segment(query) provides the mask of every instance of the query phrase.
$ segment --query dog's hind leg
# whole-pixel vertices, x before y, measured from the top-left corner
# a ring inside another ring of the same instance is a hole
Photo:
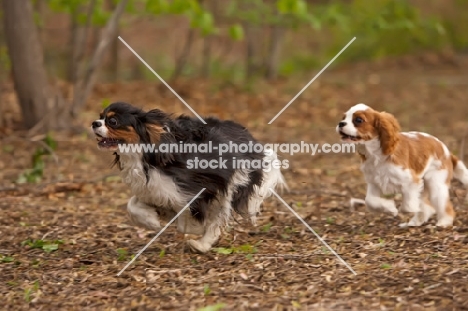
[[[434,172],[427,178],[426,182],[428,186],[429,196],[431,204],[433,205],[436,211],[438,220],[435,226],[444,227],[448,227],[453,225],[453,221],[455,216],[455,212],[451,203],[449,195],[449,185],[447,179],[448,174],[447,170],[440,170],[435,172]]]
[[[412,217],[408,223],[404,223],[400,224],[400,227],[416,226],[420,226],[427,222],[430,218],[435,212],[434,208],[432,206],[427,198],[422,198],[420,201],[420,211],[414,214],[414,216]]]

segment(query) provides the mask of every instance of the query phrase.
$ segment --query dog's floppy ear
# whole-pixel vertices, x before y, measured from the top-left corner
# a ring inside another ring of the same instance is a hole
[[[375,126],[378,133],[382,151],[383,155],[388,155],[392,154],[395,149],[399,139],[398,135],[400,131],[400,126],[398,122],[395,117],[391,114],[386,112],[377,113],[376,122]]]
[[[163,112],[157,109],[155,109],[145,113],[140,118],[141,122],[144,124],[146,133],[150,143],[159,144],[163,134],[167,132],[167,124],[171,119]]]
[[[168,115],[158,109],[154,109],[146,113],[140,117],[140,120],[145,129],[145,137],[146,143],[158,146],[162,144],[166,144],[169,145],[177,142],[170,130],[172,121]],[[169,152],[163,152],[155,149],[155,152],[145,153],[144,158],[150,164],[156,167],[162,167],[174,161],[174,155]],[[170,151],[169,146],[166,150]]]

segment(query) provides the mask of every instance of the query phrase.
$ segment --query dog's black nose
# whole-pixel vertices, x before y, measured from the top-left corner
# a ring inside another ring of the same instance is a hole
[[[343,121],[341,122],[339,122],[338,126],[341,128],[345,126],[346,126],[347,123]]]
[[[94,121],[92,124],[92,128],[97,128],[102,126],[102,123],[99,121]]]

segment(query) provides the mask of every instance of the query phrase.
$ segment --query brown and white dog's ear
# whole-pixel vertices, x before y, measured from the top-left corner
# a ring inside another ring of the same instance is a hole
[[[396,119],[392,114],[385,112],[376,113],[377,115],[375,127],[378,133],[382,151],[383,155],[389,155],[393,153],[399,140],[400,125]]]

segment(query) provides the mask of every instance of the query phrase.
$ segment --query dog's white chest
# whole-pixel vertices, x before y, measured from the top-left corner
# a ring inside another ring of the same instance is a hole
[[[372,161],[372,159],[368,159],[361,165],[361,169],[364,174],[367,183],[371,183],[378,186],[381,190],[383,194],[392,194],[401,192],[402,188],[409,184],[411,181],[411,174],[408,170],[404,170],[403,168],[399,167],[392,163],[380,161]]]
[[[165,208],[171,208],[177,210],[183,207],[188,202],[186,196],[179,188],[170,177],[154,168],[149,169],[148,178],[145,173],[140,159],[132,157],[127,159],[121,160],[121,174],[123,182],[129,185],[131,190],[132,195],[136,196],[140,200],[145,203]]]

